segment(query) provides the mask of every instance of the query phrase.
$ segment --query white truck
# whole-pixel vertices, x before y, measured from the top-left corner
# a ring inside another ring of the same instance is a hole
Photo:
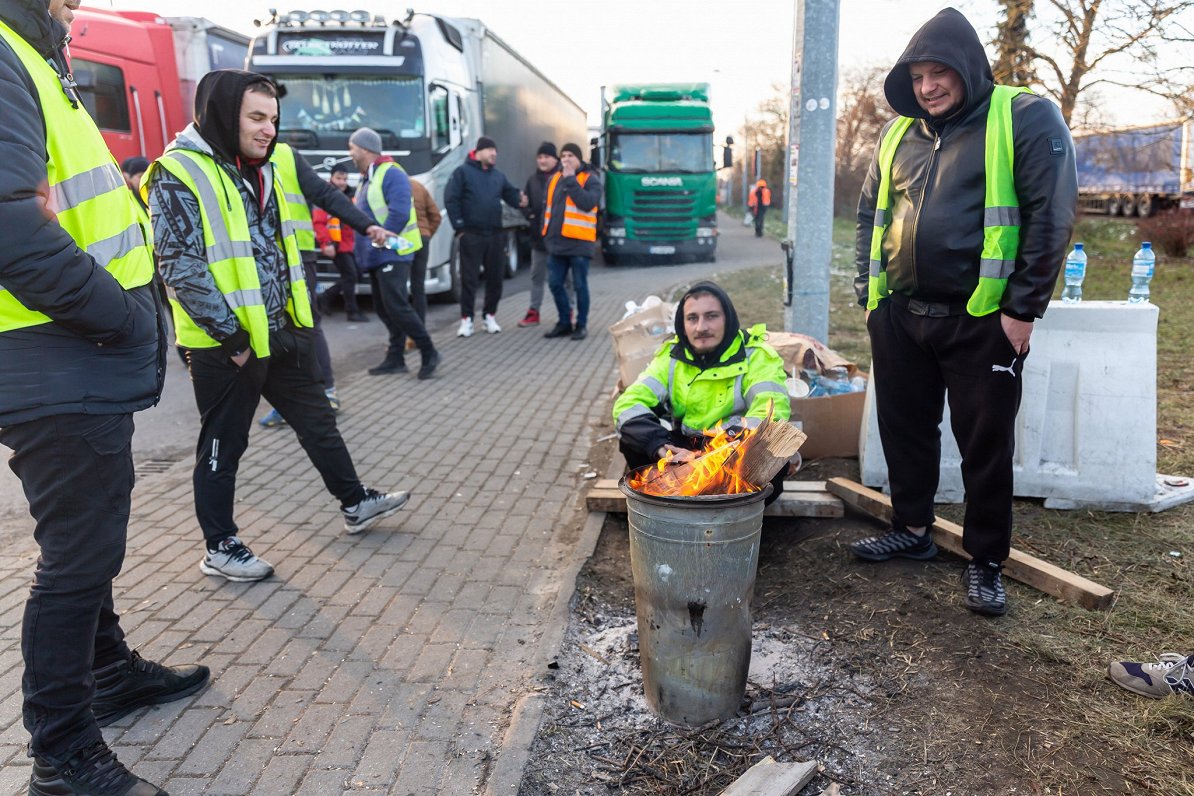
[[[410,12],[401,20],[389,20],[360,10],[281,13],[266,22],[249,47],[248,69],[268,75],[285,88],[278,137],[304,154],[315,169],[326,174],[336,163],[348,161],[347,138],[362,125],[379,132],[386,153],[400,163],[408,174],[428,188],[441,208],[448,178],[465,160],[480,134],[498,142],[498,168],[519,188],[535,168],[535,152],[541,142],[585,142],[586,113],[547,78],[478,20]],[[458,297],[459,265],[453,228],[447,218],[430,243],[426,293]],[[526,221],[520,212],[505,207],[507,277],[519,270],[527,250]],[[321,264],[320,281],[336,279],[328,263]]]

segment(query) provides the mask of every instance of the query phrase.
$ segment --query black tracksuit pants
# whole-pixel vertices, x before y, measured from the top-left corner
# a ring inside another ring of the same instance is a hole
[[[240,458],[247,448],[250,428],[260,399],[264,396],[296,433],[303,448],[321,476],[328,491],[344,505],[355,505],[365,494],[345,444],[338,431],[334,413],[326,397],[314,351],[314,332],[309,329],[288,328],[270,333],[271,356],[262,360],[252,354],[243,367],[238,367],[221,348],[193,349],[187,350],[190,372],[201,422],[193,479],[196,513],[207,543],[212,545],[239,532],[233,517],[236,481]]]
[[[386,361],[404,362],[405,342],[407,337],[413,339],[425,361],[434,350],[433,343],[422,321],[410,300],[409,287],[411,276],[411,261],[380,265],[369,272],[373,291],[375,310],[387,329],[389,338]]]
[[[480,267],[485,267],[485,295],[482,314],[495,315],[502,295],[504,272],[503,250],[504,234],[500,229],[489,233],[463,232],[458,242],[461,283],[460,289],[462,318],[473,319],[475,311],[475,296],[480,277]]]
[[[1002,329],[1000,312],[977,318],[963,312],[941,318],[915,314],[892,298],[880,302],[867,322],[871,343],[879,429],[889,474],[895,526],[928,526],[934,521],[933,498],[939,484],[940,428],[945,401],[948,396],[953,431],[961,451],[963,484],[966,492],[963,547],[974,559],[1002,562],[1009,556],[1012,521],[1013,465],[1016,415],[1020,404],[1024,355],[1017,354]]]

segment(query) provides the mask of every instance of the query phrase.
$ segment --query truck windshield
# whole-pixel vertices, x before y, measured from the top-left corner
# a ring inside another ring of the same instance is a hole
[[[335,131],[351,132],[362,126],[370,127],[383,135],[387,133],[405,139],[426,137],[426,130],[422,81],[418,76],[360,76],[287,75],[282,78],[287,93],[280,104],[280,128],[309,130],[316,133]]]
[[[610,168],[616,171],[646,173],[670,172],[675,173],[703,173],[712,171],[712,135],[691,133],[645,134],[623,134],[611,135]]]

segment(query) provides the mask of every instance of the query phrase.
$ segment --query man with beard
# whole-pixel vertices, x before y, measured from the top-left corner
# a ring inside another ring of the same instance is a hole
[[[773,401],[772,420],[785,421],[791,416],[782,357],[764,341],[766,330],[762,323],[742,331],[734,306],[725,292],[712,281],[694,284],[678,302],[675,319],[676,335],[663,344],[648,367],[617,399],[612,410],[621,450],[631,470],[653,464],[671,453],[675,462],[691,460],[705,438],[705,432],[721,423],[725,428],[744,427],[752,420],[767,417],[768,404]],[[773,490],[766,502],[771,503],[782,493],[786,467],[772,480]],[[660,421],[665,418],[670,422],[670,432]]]

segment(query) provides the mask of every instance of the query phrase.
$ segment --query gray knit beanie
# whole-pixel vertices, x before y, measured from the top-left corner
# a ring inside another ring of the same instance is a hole
[[[349,143],[376,154],[381,154],[383,151],[382,141],[380,135],[372,129],[367,127],[363,127],[356,130],[349,138]]]

